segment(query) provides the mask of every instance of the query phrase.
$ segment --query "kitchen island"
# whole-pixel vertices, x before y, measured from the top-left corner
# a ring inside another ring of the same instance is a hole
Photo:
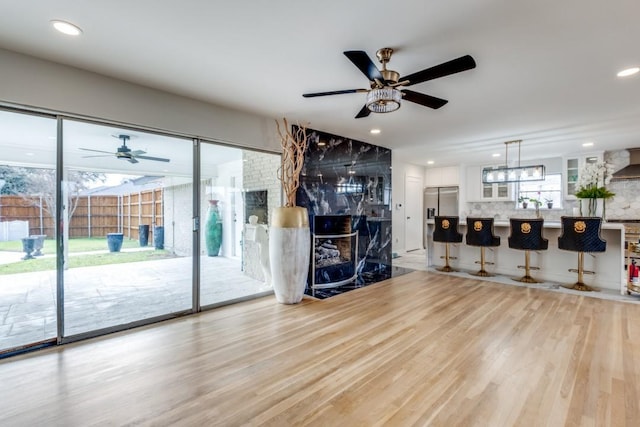
[[[584,281],[588,285],[605,290],[612,290],[625,295],[627,291],[627,283],[625,269],[625,230],[623,224],[609,223],[602,223],[601,238],[607,242],[607,252],[585,254],[585,270],[595,271],[595,275],[585,274]],[[578,264],[578,253],[558,249],[558,238],[561,233],[561,222],[544,222],[543,237],[549,240],[548,251],[531,251],[531,265],[541,269],[532,271],[533,277],[541,281],[571,285],[577,281],[577,274],[568,271],[568,269],[576,269]],[[495,263],[487,266],[488,272],[511,277],[520,277],[524,275],[524,269],[519,269],[517,265],[524,265],[524,251],[508,248],[508,238],[510,231],[510,224],[508,220],[495,220],[494,225],[494,234],[500,237],[501,243],[499,247],[485,249],[486,261]],[[480,259],[480,247],[465,245],[466,219],[461,218],[459,232],[463,234],[463,241],[459,244],[450,244],[450,255],[458,258],[450,262],[455,270],[474,272],[480,268],[475,262]],[[445,244],[433,241],[434,219],[426,221],[427,235],[427,264],[430,268],[444,265],[444,260],[439,258],[445,254]]]

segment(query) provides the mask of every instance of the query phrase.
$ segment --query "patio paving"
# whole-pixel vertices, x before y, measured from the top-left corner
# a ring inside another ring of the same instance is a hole
[[[181,257],[160,260],[69,269],[65,271],[65,335],[68,336],[188,309],[191,307],[192,257]],[[19,346],[56,337],[56,271],[49,271],[4,275],[0,275],[0,350]],[[240,269],[240,261],[236,259],[203,256],[200,260],[201,266],[201,304],[206,305],[218,303],[269,291],[270,287],[245,275]],[[4,260],[8,256],[2,253]]]

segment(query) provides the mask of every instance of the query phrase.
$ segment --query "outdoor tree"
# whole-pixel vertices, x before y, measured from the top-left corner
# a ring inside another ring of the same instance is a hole
[[[3,166],[0,166],[0,184],[0,195],[18,195],[25,194],[28,190],[27,169],[22,167]]]
[[[26,194],[21,195],[28,200],[34,205],[43,209],[50,217],[55,218],[56,196],[56,175],[54,170],[48,169],[28,168],[26,181],[28,190]],[[80,195],[86,190],[95,182],[104,182],[105,178],[105,174],[85,171],[70,170],[67,175],[67,179],[63,181],[63,186],[66,192],[67,198],[67,206],[69,218],[72,217],[76,209]]]

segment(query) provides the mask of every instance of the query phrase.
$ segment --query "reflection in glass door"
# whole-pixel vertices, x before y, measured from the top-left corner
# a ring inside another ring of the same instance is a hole
[[[64,329],[65,337],[107,328],[114,329],[179,312],[190,311],[192,306],[192,141],[153,134],[140,131],[66,120],[63,124],[64,134],[63,140],[64,188],[67,203],[65,212]]]
[[[280,205],[280,184],[277,178],[277,170],[280,164],[279,155],[203,143],[200,148],[200,173],[201,177],[200,194],[201,217],[200,248],[200,293],[202,306],[221,304],[265,293],[272,292],[268,269],[268,215],[271,209]]]
[[[21,347],[57,338],[56,308],[56,246],[55,209],[56,122],[54,118],[36,116],[0,110],[0,148],[2,155],[0,162],[0,353]]]

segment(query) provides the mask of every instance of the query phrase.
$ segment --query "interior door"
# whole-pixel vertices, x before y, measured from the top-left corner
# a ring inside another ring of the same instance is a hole
[[[405,178],[405,211],[406,215],[405,230],[405,250],[410,251],[422,248],[422,229],[423,220],[422,205],[423,191],[422,178],[407,175]]]

